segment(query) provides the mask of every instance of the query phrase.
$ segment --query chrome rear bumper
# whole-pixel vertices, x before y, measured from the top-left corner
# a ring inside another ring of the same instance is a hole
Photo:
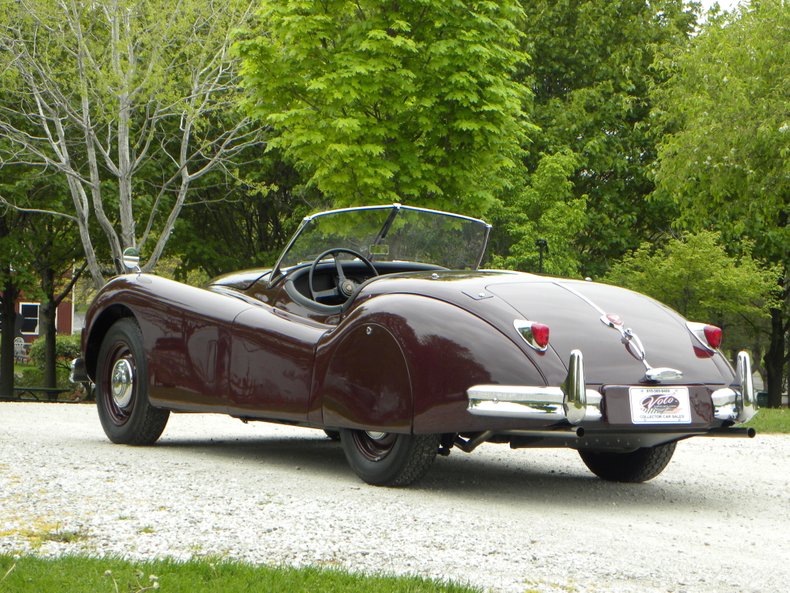
[[[578,350],[572,350],[566,380],[561,387],[544,386],[476,385],[467,390],[469,412],[473,415],[540,420],[551,422],[567,420],[571,424],[576,425],[583,422],[596,421],[602,419],[601,406],[602,396],[598,391],[587,389],[585,384],[582,353]],[[751,361],[748,353],[742,351],[738,356],[736,375],[739,384],[715,391],[712,396],[714,418],[721,421],[747,422],[757,411],[756,398],[752,381]]]
[[[584,374],[582,352],[574,349],[570,356],[566,380],[561,387],[512,386],[508,385],[476,385],[467,390],[469,412],[474,415],[544,420],[549,422],[566,420],[572,424],[601,419],[601,394],[594,390],[586,389]]]

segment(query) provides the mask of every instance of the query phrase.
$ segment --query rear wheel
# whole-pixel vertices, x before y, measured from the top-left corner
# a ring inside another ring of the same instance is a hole
[[[581,458],[587,467],[597,476],[605,480],[611,481],[635,483],[648,481],[661,473],[670,462],[677,443],[673,442],[657,446],[642,448],[629,453],[623,453],[592,451],[579,451]]]
[[[412,483],[420,478],[426,473],[436,456],[439,448],[439,435],[412,435],[343,429],[340,434],[342,446],[349,465],[360,478],[369,484],[384,486],[404,486]]]
[[[96,375],[96,394],[97,408],[103,429],[110,440],[118,444],[145,445],[154,443],[163,432],[169,416],[169,411],[155,408],[149,403],[147,365],[140,328],[133,319],[125,318],[116,322],[108,331],[99,350]]]

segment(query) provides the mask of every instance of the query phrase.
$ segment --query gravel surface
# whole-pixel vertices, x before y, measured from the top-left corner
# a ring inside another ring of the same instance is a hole
[[[257,423],[246,425],[227,417],[210,415],[174,415],[157,446],[140,448],[113,445],[104,437],[93,405],[0,403],[0,552],[117,554],[133,558],[221,555],[258,563],[335,566],[366,572],[407,573],[465,582],[496,592],[663,593],[667,592],[764,593],[786,591],[790,576],[790,436],[759,436],[754,440],[694,438],[681,444],[664,474],[647,484],[625,485],[602,482],[589,474],[573,450],[510,450],[504,445],[485,445],[470,455],[454,451],[449,458],[439,458],[426,478],[408,489],[385,489],[365,485],[347,468],[340,446],[317,431]]]

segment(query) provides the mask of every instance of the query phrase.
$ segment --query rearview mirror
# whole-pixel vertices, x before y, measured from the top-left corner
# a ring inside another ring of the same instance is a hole
[[[122,263],[125,268],[130,271],[140,271],[139,264],[140,257],[140,253],[138,249],[131,247],[124,249],[122,256]]]

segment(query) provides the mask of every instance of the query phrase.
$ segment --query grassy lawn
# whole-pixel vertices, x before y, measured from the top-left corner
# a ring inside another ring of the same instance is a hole
[[[754,427],[758,433],[782,433],[786,434],[790,433],[790,409],[781,409],[761,408],[753,419],[745,425]]]
[[[312,568],[277,568],[227,561],[196,560],[185,562],[167,560],[148,562],[128,562],[117,559],[101,559],[73,556],[56,559],[43,559],[30,556],[16,557],[0,553],[0,591],[4,593],[35,593],[48,592],[71,593],[139,593],[157,590],[167,593],[243,593],[256,592],[313,593],[318,591],[333,593],[355,592],[386,593],[480,593],[479,589],[413,577],[363,576],[335,570]]]

